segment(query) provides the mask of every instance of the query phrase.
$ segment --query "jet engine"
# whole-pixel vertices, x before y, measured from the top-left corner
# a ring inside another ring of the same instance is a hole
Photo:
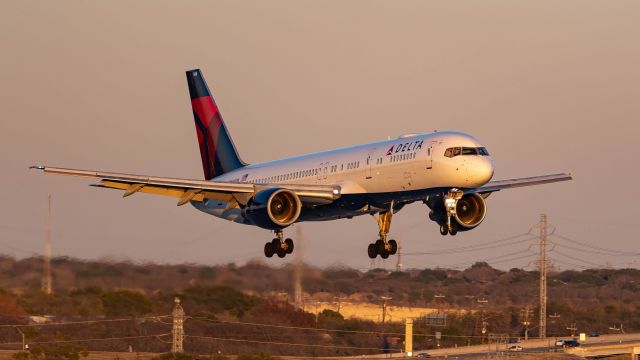
[[[485,217],[487,209],[484,197],[478,194],[473,193],[463,195],[457,199],[439,196],[429,198],[426,203],[430,208],[429,218],[440,225],[442,235],[449,233],[453,235],[459,231],[466,231],[474,228],[481,224]],[[448,216],[451,215],[451,229],[448,228]],[[451,211],[450,206],[454,206],[455,212]]]
[[[471,229],[479,225],[484,219],[486,215],[486,204],[483,197],[475,193],[465,195],[457,201],[456,208],[456,212],[454,218],[457,224],[461,226],[462,228]]]
[[[242,211],[244,217],[257,226],[271,230],[278,230],[286,227],[294,223],[300,215],[302,207],[301,201],[295,192],[285,189],[273,188],[261,191],[255,194],[249,201]]]

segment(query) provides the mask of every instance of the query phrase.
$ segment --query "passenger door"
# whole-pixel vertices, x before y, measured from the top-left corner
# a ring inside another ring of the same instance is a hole
[[[374,147],[368,154],[366,161],[365,168],[366,166],[365,173],[365,178],[367,179],[371,179],[372,177],[372,166],[374,161],[374,154],[376,149]]]
[[[431,143],[429,143],[429,145],[427,148],[427,154],[426,169],[432,169],[433,165],[433,153],[434,149],[433,142]]]

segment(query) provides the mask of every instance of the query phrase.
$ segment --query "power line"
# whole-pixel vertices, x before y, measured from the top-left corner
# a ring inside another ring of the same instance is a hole
[[[18,327],[33,327],[54,326],[77,325],[98,323],[117,322],[130,321],[150,319],[156,319],[171,317],[170,315],[163,315],[159,316],[153,316],[130,318],[111,319],[95,320],[77,321],[69,322],[65,322],[34,324],[6,324],[0,325],[0,328],[5,328],[9,327],[13,328]]]
[[[594,266],[598,267],[599,268],[604,268],[605,266],[585,260],[569,255],[554,249],[552,252],[570,259]]]
[[[170,333],[166,333],[162,334],[147,335],[133,336],[119,337],[101,338],[81,339],[63,340],[39,341],[30,342],[30,344],[35,345],[44,344],[67,343],[98,341],[123,340],[144,338],[148,338],[166,336],[170,335]],[[16,345],[23,344],[20,342],[7,342],[3,343],[0,343],[0,345]]]
[[[532,253],[529,248],[523,250],[519,250],[514,252],[493,257],[486,258],[473,261],[469,262],[463,262],[450,265],[447,266],[454,268],[472,265],[478,262],[485,262],[498,263],[505,262],[513,260],[518,260],[524,258],[530,257],[535,255],[535,253]],[[529,252],[529,254],[511,259],[508,257]],[[509,259],[503,259],[507,257]]]
[[[633,253],[625,254],[620,254],[607,252],[596,250],[590,250],[582,248],[575,247],[569,246],[558,242],[557,246],[571,250],[591,254],[597,255],[614,256],[620,256],[629,257],[638,256],[638,254],[631,254]]]
[[[620,255],[629,256],[639,256],[640,254],[639,252],[622,251],[616,250],[612,250],[595,246],[569,238],[558,234],[553,234],[552,236],[568,241],[575,244],[590,248],[596,250],[605,252],[610,253],[615,253]]]
[[[568,262],[563,260],[559,260],[555,258],[549,258],[554,262],[569,266],[570,267],[584,269],[588,269],[589,267]]]
[[[189,319],[212,323],[216,324],[233,325],[254,326],[275,328],[297,330],[304,330],[322,332],[352,333],[357,334],[382,335],[391,335],[404,336],[404,333],[389,332],[369,331],[347,330],[336,329],[318,328],[283,325],[266,324],[247,322],[237,322],[211,319],[202,317],[186,317]],[[442,337],[459,338],[466,338],[481,337],[479,336],[447,335],[446,335],[441,335]],[[414,336],[431,337],[435,337],[435,334],[414,334]]]
[[[404,255],[410,256],[419,255],[435,255],[455,253],[469,252],[479,250],[491,249],[500,247],[513,245],[532,240],[530,239],[524,239],[505,244],[502,243],[512,240],[525,236],[534,237],[531,233],[524,233],[505,238],[482,243],[454,248],[445,249],[436,251],[422,252],[405,252]]]
[[[187,335],[185,336],[189,338],[200,339],[204,339],[218,341],[242,342],[247,343],[252,343],[274,345],[300,346],[303,347],[330,348],[346,349],[367,350],[373,350],[384,351],[390,349],[367,347],[358,347],[350,346],[332,345],[310,344],[305,344],[285,342],[269,341],[254,340],[231,338],[225,338],[205,336]]]

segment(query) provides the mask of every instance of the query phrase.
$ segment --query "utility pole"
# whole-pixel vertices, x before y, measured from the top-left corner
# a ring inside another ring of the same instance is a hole
[[[43,259],[43,266],[42,291],[48,295],[52,294],[52,286],[51,263],[51,231],[52,221],[51,200],[51,196],[49,193],[48,200],[48,212],[47,221],[46,238],[45,251]]]
[[[175,304],[172,314],[173,323],[172,332],[172,346],[171,353],[183,353],[184,349],[183,345],[185,336],[184,331],[185,313],[180,303],[181,303],[180,299],[176,296],[174,300]]]
[[[392,299],[391,297],[383,296],[380,298],[383,300],[382,307],[382,322],[383,326],[385,324],[387,309],[387,300],[391,300]]]
[[[489,324],[486,320],[484,316],[484,311],[483,309],[481,317],[482,321],[481,323],[482,326],[481,331],[482,335],[481,339],[481,343],[484,344],[485,336],[487,333],[487,329]]]
[[[561,316],[556,313],[549,315],[549,317],[551,320],[551,324],[554,325],[553,328],[553,336],[557,338],[558,334],[556,322],[560,317]]]
[[[576,323],[573,323],[568,327],[566,329],[571,331],[571,335],[572,337],[575,336],[575,333],[577,329]]]
[[[546,316],[547,296],[547,272],[548,268],[547,251],[547,243],[548,227],[546,214],[541,214],[539,225],[540,235],[539,244],[540,248],[539,263],[540,283],[539,298],[540,303],[539,310],[539,338],[542,339],[546,338],[546,322],[547,314]]]
[[[520,314],[522,323],[525,329],[524,338],[525,336],[525,341],[528,340],[528,336],[529,326],[531,325],[531,321],[532,309],[528,306],[527,306],[523,309],[521,309]]]

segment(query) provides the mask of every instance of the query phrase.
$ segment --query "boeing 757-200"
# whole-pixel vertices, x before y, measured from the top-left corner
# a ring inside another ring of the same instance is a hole
[[[186,73],[204,173],[204,180],[173,178],[60,168],[41,165],[32,166],[47,173],[96,178],[100,181],[93,186],[124,190],[124,198],[139,192],[178,198],[177,206],[189,203],[199,210],[226,220],[259,227],[275,232],[275,238],[264,245],[264,253],[268,258],[276,254],[281,258],[293,252],[294,241],[284,237],[283,230],[296,222],[311,221],[324,221],[370,214],[376,218],[379,229],[379,238],[368,246],[368,256],[387,258],[397,252],[397,241],[388,238],[392,216],[406,205],[420,200],[429,207],[429,218],[440,226],[440,233],[444,235],[471,230],[483,222],[487,210],[486,199],[491,193],[505,189],[570,180],[571,174],[558,174],[493,181],[494,170],[492,158],[486,148],[474,137],[463,132],[441,131],[424,134],[407,134],[394,139],[254,164],[247,164],[241,160],[200,70],[196,69]]]

